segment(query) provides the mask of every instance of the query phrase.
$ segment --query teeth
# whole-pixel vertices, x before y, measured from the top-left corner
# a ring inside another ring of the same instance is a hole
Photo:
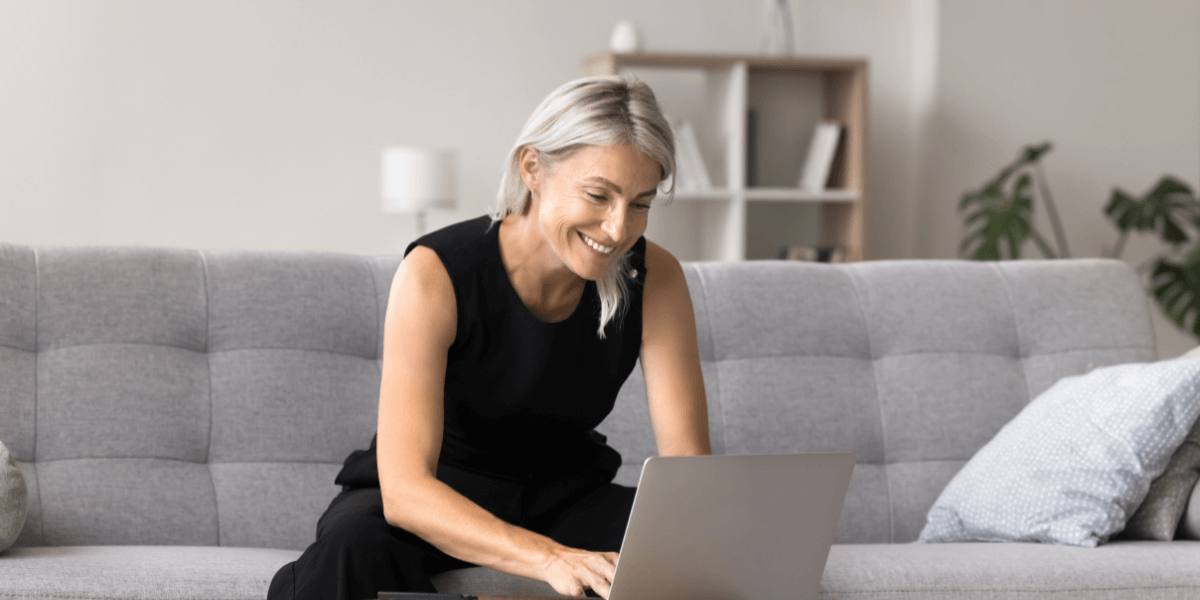
[[[614,248],[601,245],[597,243],[593,240],[587,236],[581,233],[580,234],[586,243],[591,247],[597,251],[604,254],[608,254],[612,252]]]

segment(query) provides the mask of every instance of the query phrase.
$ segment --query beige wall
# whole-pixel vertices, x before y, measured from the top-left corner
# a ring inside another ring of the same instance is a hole
[[[136,244],[207,248],[328,250],[358,253],[400,252],[415,235],[414,218],[379,212],[379,150],[386,145],[426,145],[456,148],[461,162],[461,207],[456,213],[430,215],[430,228],[480,214],[494,195],[504,155],[535,104],[558,84],[580,75],[580,59],[606,48],[609,31],[618,18],[632,18],[641,25],[650,51],[753,52],[759,48],[762,3],[750,0],[561,2],[556,0],[425,2],[389,0],[312,1],[0,0],[0,241],[34,244]],[[850,2],[796,2],[801,51],[866,56],[872,61],[873,189],[903,189],[904,159],[909,1],[857,0]],[[871,228],[881,257],[903,252],[909,228]],[[911,220],[911,196],[895,203],[880,193],[886,205],[878,214]]]
[[[1195,189],[1200,180],[1200,10],[1197,0],[1005,0],[1001,2],[945,0],[940,3],[936,94],[920,169],[920,209],[916,232],[919,257],[954,257],[963,232],[962,217],[955,208],[963,192],[977,187],[1015,157],[1024,145],[1050,139],[1056,146],[1043,162],[1073,256],[1097,256],[1116,240],[1116,231],[1102,214],[1114,185],[1140,196],[1166,172],[1181,178]],[[1154,310],[1161,357],[1175,356],[1196,343],[1165,322]],[[1148,259],[1159,246],[1150,238],[1132,239],[1122,258],[1136,265]],[[1045,236],[1052,235],[1043,210],[1036,223]],[[1039,257],[1037,250],[1030,244],[1022,256]]]
[[[33,244],[130,244],[204,248],[327,250],[369,254],[399,252],[415,236],[415,219],[378,211],[378,153],[384,145],[431,145],[458,149],[461,166],[459,211],[429,217],[430,228],[480,214],[493,197],[503,156],[534,105],[559,83],[578,76],[580,58],[605,48],[612,23],[623,17],[640,23],[651,51],[753,52],[758,49],[763,5],[757,0],[562,1],[240,0],[0,0],[0,241]],[[1200,184],[1200,3],[1195,0],[792,0],[801,53],[860,56],[870,59],[870,217],[867,234],[872,258],[953,257],[962,232],[956,200],[1011,159],[1023,144],[1050,138],[1058,145],[1045,163],[1075,255],[1096,255],[1114,234],[1099,212],[1113,184],[1140,193],[1166,171]],[[1191,342],[1160,325],[1160,353],[1175,354]],[[1133,262],[1150,255],[1154,244],[1136,239],[1125,254]]]

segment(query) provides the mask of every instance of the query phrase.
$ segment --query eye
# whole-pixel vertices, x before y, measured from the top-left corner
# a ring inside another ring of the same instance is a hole
[[[606,200],[606,197],[588,192],[585,192],[587,196],[591,199],[595,201],[601,202]]]
[[[641,212],[646,212],[651,208],[651,204],[641,203],[635,203],[633,206],[635,209]]]

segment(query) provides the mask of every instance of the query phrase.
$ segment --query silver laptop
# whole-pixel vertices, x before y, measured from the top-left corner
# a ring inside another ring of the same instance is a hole
[[[609,600],[815,600],[856,459],[853,453],[672,457],[650,457],[644,465],[609,594]]]

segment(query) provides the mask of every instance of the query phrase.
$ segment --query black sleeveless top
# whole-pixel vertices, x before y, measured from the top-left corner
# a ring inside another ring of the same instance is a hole
[[[499,254],[499,226],[485,216],[446,227],[419,238],[407,248],[405,255],[420,244],[434,250],[451,278],[457,306],[457,332],[448,354],[444,391],[444,427],[439,463],[503,479],[525,483],[553,471],[599,467],[615,475],[622,458],[594,428],[611,412],[618,392],[632,370],[639,355],[642,333],[642,288],[645,278],[645,238],[640,238],[629,252],[631,275],[627,307],[605,326],[605,340],[598,337],[600,302],[595,282],[588,280],[575,311],[565,320],[547,324],[528,310],[512,286]],[[369,450],[352,453],[336,481],[342,485],[378,485],[374,439]]]

